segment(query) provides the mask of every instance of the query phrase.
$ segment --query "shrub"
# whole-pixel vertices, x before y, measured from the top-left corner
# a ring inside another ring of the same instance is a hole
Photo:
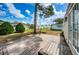
[[[14,32],[14,29],[12,25],[8,22],[5,22],[1,24],[0,27],[0,35],[10,34]]]
[[[21,33],[19,32],[24,32],[25,30],[25,29],[22,23],[19,23],[17,24],[15,30],[16,28],[16,32]]]

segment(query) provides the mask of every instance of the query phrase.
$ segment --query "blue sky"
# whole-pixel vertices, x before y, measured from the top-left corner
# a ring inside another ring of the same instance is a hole
[[[34,13],[35,9],[34,11],[35,7],[35,4],[33,3],[12,3],[14,4],[8,3],[6,4],[0,3],[0,20],[8,21],[13,22],[18,22],[29,23],[33,23],[34,15]],[[44,18],[40,20],[40,17],[38,15],[38,21],[39,19],[42,25],[43,24],[44,25],[52,22],[51,21],[50,19],[52,19],[52,21],[57,18],[63,18],[65,14],[67,8],[67,4],[63,3],[57,3],[55,4],[56,3],[52,4],[52,6],[54,9],[55,15],[51,16],[52,17],[46,18],[44,21]],[[44,5],[46,7],[50,5],[51,4],[41,4]],[[38,22],[39,24],[39,21]]]

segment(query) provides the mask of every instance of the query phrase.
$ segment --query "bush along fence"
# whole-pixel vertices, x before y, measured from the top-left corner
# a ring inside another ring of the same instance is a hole
[[[17,33],[21,33],[25,31],[25,28],[22,23],[18,23],[15,28],[14,30],[14,28],[9,22],[5,22],[1,24],[0,27],[0,35],[4,35],[14,33],[16,30]]]

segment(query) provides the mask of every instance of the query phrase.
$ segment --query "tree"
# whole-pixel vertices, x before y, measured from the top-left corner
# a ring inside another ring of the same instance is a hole
[[[54,13],[52,5],[51,5],[45,9],[46,11],[44,13],[44,17],[46,18],[51,16],[55,14]]]
[[[53,21],[57,23],[55,24],[62,24],[63,22],[63,18],[58,18]]]
[[[52,5],[50,5],[47,7],[43,6],[42,4],[38,4],[37,7],[38,9],[37,10],[42,13],[39,14],[41,14],[46,18],[50,17],[50,16],[54,15],[54,13]]]
[[[35,8],[34,21],[34,34],[36,34],[36,28],[37,22],[36,24],[37,20],[37,13],[38,11],[41,12],[42,15],[46,18],[50,17],[50,16],[54,15],[53,9],[52,5],[51,5],[47,7],[43,7],[43,5],[38,3],[35,4]]]
[[[15,30],[16,28],[16,32],[21,33],[19,32],[24,32],[25,30],[25,29],[22,23],[19,23],[17,24]]]
[[[36,28],[37,22],[36,24],[37,20],[36,21],[37,17],[37,9],[38,3],[35,4],[35,9],[34,20],[34,34],[36,34]]]
[[[12,25],[8,22],[5,22],[1,24],[0,27],[0,35],[10,34],[14,32],[14,29]]]

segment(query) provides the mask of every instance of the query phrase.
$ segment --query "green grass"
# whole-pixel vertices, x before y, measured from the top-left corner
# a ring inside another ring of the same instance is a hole
[[[27,35],[27,33],[14,33],[12,34],[11,34],[0,36],[0,43],[6,43],[7,42],[16,40],[22,37],[23,36]]]
[[[27,33],[33,33],[34,31],[34,29],[30,29],[25,31]]]
[[[8,41],[13,41],[18,39],[22,37],[22,36],[26,36],[33,33],[34,29],[31,29],[27,30],[23,33],[15,33],[7,35],[0,36],[0,43],[6,43],[7,41],[10,42]],[[45,33],[49,34],[56,35],[60,34],[62,31],[58,31],[54,30],[55,31],[52,30],[43,28],[42,30],[41,28],[41,33]]]
[[[23,33],[16,33],[5,35],[0,36],[0,43],[6,43],[7,42],[16,40],[24,36],[26,36],[33,33],[33,29],[28,29],[30,30],[27,30]]]
[[[40,30],[42,31],[41,32],[45,33],[45,32],[48,30],[44,28]]]

